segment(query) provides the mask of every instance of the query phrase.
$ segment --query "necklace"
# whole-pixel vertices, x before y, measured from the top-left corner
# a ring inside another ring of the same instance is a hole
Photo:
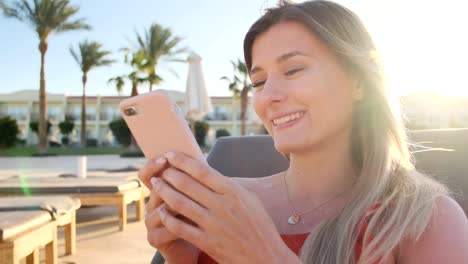
[[[289,216],[288,220],[288,224],[293,225],[295,225],[301,221],[301,217],[314,211],[321,208],[322,207],[329,202],[337,198],[346,192],[349,189],[346,189],[322,203],[315,207],[302,213],[298,214],[290,198],[287,184],[286,179],[286,173],[284,173],[283,176],[284,186],[289,204],[293,210],[293,215]]]

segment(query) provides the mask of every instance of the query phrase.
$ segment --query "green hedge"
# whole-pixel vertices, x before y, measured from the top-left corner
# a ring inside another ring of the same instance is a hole
[[[17,123],[17,121],[8,116],[5,117],[1,118],[0,119],[0,148],[9,148],[15,146],[15,145],[18,141],[17,137],[20,131],[19,130]]]

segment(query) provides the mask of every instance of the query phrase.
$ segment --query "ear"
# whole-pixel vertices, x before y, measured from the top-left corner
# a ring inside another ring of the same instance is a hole
[[[363,86],[362,85],[360,81],[356,80],[354,83],[353,88],[353,100],[356,101],[361,101],[364,96]]]

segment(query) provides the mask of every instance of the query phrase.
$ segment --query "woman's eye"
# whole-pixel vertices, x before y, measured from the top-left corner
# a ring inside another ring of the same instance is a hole
[[[288,70],[285,74],[288,76],[292,75],[298,72],[303,70],[303,68],[293,68],[295,69]]]
[[[262,86],[265,82],[266,81],[259,81],[252,84],[254,85],[251,85],[255,88]]]

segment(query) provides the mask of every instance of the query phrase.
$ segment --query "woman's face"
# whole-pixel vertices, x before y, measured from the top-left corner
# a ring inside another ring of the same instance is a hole
[[[349,136],[352,121],[353,103],[361,97],[361,92],[357,87],[357,82],[344,71],[335,57],[319,39],[300,23],[291,21],[287,21],[272,26],[268,31],[257,36],[252,46],[252,67],[250,71],[251,80],[254,87],[253,105],[256,112],[273,138],[277,150],[284,153],[292,153],[307,152],[318,146],[345,136]]]

